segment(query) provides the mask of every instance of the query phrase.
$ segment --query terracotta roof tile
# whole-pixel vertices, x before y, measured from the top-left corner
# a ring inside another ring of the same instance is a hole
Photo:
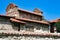
[[[0,34],[7,35],[30,35],[41,36],[56,36],[60,37],[60,33],[42,33],[38,32],[37,34],[37,32],[33,32],[27,31],[22,32],[22,30],[20,31],[12,31],[14,30],[10,31],[6,32],[8,31],[1,31]]]
[[[15,17],[3,15],[0,15],[2,17],[6,17],[13,18]]]
[[[42,21],[32,20],[24,18],[20,18],[18,19],[28,21],[32,22],[41,23],[46,24],[50,24],[48,22]]]
[[[16,22],[22,23],[26,23],[27,22],[23,22],[19,20],[12,18],[10,18],[11,21]]]
[[[51,23],[60,21],[60,18],[57,18],[59,19],[49,21],[51,22]]]
[[[30,13],[30,14],[39,15],[37,16],[42,16],[42,14],[33,12],[26,10],[19,8],[18,9],[18,10]]]

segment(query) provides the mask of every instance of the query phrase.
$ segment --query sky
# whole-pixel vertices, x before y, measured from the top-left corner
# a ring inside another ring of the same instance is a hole
[[[16,5],[20,8],[25,9],[23,10],[28,10],[33,12],[34,9],[37,8],[41,10],[42,12],[43,10],[43,15],[46,20],[54,20],[58,18],[60,18],[60,0],[0,0],[0,14],[4,14],[5,16],[6,12],[6,7],[10,4],[8,3],[12,3]]]

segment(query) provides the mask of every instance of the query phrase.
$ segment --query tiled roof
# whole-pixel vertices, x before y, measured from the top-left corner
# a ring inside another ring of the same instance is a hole
[[[25,24],[27,22],[23,22],[19,20],[12,18],[9,19],[14,22],[24,23]]]
[[[42,21],[32,20],[24,18],[20,18],[21,19],[17,20],[18,18],[13,19],[15,18],[14,17],[2,15],[0,15],[0,16],[5,17],[11,18],[9,19],[15,22],[26,23],[21,21],[22,20],[33,22],[40,23],[46,24],[50,24],[48,22]]]
[[[29,32],[29,31],[22,31],[22,30],[21,31],[14,31],[14,30],[11,31],[10,29],[9,31],[7,30],[7,31],[0,31],[0,36],[2,33],[3,35],[28,35],[29,36],[30,35],[30,36],[48,36],[49,37],[50,36],[51,37],[51,36],[56,36],[57,37],[57,36],[60,37],[60,33],[40,33],[40,32]],[[8,32],[7,31],[8,31]]]
[[[17,22],[25,24],[27,22],[23,22],[19,20],[15,19],[14,18],[14,17],[4,15],[0,15],[0,17],[5,17],[10,18],[8,19],[14,22]]]
[[[59,19],[49,21],[51,22],[51,23],[60,21],[60,17]]]
[[[3,15],[0,15],[0,17],[4,17],[13,18],[15,17]]]
[[[17,9],[21,11],[22,11],[35,15],[42,16],[42,14],[41,13],[37,13],[26,10],[19,8]]]
[[[42,21],[32,20],[24,18],[20,18],[18,19],[23,20],[33,22],[45,24],[50,24],[48,22]]]

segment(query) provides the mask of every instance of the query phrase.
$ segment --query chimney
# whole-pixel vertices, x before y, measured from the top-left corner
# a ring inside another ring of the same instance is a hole
[[[36,8],[33,10],[35,11],[33,12],[39,14],[37,13],[42,14],[44,13],[37,8]]]
[[[6,11],[6,12],[10,9],[17,8],[17,6],[15,4],[11,3],[7,6]]]

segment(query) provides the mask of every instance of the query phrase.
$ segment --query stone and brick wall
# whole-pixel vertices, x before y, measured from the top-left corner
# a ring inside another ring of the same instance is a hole
[[[30,31],[29,30],[34,32],[38,32],[45,33],[43,32],[48,33],[50,32],[49,27],[48,25],[36,23],[30,22],[26,22],[26,24],[25,25],[21,25],[20,27],[20,31],[22,29],[26,31]],[[27,27],[26,28],[26,26],[27,26]]]
[[[3,33],[2,35],[0,35],[0,40],[60,40],[60,35],[59,36],[57,36],[59,34],[49,33],[50,36],[47,35],[45,35],[46,33],[45,34],[43,33],[43,36],[41,32],[40,35],[38,33],[37,34],[35,33],[35,35],[34,34],[32,35],[32,32],[31,35],[29,33],[28,34],[26,34],[26,32],[23,34],[21,32],[20,34],[17,34],[18,32],[17,33],[13,33],[13,35],[11,35],[11,33],[8,35],[8,33],[5,33],[5,34]],[[26,35],[24,35],[25,33]],[[1,34],[1,33],[0,34]],[[4,34],[4,35],[3,34]],[[6,34],[7,34],[7,35]],[[29,34],[29,35],[28,34]],[[37,35],[38,34],[38,35]]]
[[[41,21],[42,20],[42,16],[40,16],[32,15],[32,14],[20,11],[19,10],[19,15],[20,17],[18,18],[25,18],[33,20],[37,20]]]
[[[0,36],[0,40],[60,40],[60,38],[56,38],[52,37],[54,38],[50,37],[44,37],[32,36]]]
[[[9,18],[5,18],[5,17],[0,17],[0,31],[10,30],[13,31],[13,30],[17,30],[18,31],[18,27],[20,27],[18,25],[17,26],[13,22],[10,21]],[[17,24],[18,24],[18,23]]]

